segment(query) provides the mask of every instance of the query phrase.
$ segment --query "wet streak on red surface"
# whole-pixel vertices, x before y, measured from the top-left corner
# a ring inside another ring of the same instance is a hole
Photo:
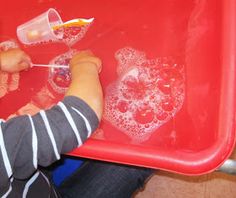
[[[234,125],[235,115],[235,53],[235,11],[236,3],[232,0],[227,1],[213,0],[188,1],[180,0],[170,0],[126,1],[122,0],[112,1],[105,0],[95,1],[90,0],[82,1],[26,0],[14,2],[4,2],[0,9],[0,34],[16,38],[16,26],[52,7],[58,10],[64,21],[80,17],[86,18],[95,17],[94,23],[90,28],[85,37],[73,47],[79,49],[90,49],[103,59],[103,70],[101,74],[101,79],[104,89],[117,79],[117,61],[114,56],[117,50],[128,46],[144,52],[149,59],[157,57],[175,57],[176,61],[184,62],[185,68],[185,98],[183,106],[176,116],[155,131],[147,141],[140,143],[133,143],[130,138],[105,121],[100,124],[105,140],[92,138],[82,147],[73,151],[71,155],[87,157],[104,160],[164,169],[185,174],[200,174],[214,170],[218,166],[228,157],[233,148],[235,139]],[[41,88],[47,84],[48,71],[44,69],[35,68],[21,74],[19,89],[8,94],[0,101],[1,108],[0,113],[4,118],[26,104]],[[34,63],[47,63],[54,57],[69,50],[64,44],[55,43],[38,46],[22,46],[31,56]],[[57,101],[62,96],[56,95]]]

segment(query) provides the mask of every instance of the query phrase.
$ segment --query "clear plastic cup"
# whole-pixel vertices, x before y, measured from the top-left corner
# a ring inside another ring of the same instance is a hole
[[[28,45],[33,44],[44,43],[42,42],[56,41],[62,39],[63,35],[64,34],[55,34],[52,26],[56,26],[64,23],[62,21],[60,16],[56,10],[51,8],[49,10],[44,13],[21,25],[17,27],[17,34],[18,38],[22,43]]]

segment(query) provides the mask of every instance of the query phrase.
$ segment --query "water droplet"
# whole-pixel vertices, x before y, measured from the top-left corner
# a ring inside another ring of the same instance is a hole
[[[159,80],[158,83],[158,87],[162,93],[163,92],[164,94],[168,94],[167,95],[171,93],[171,87],[170,83],[166,80]]]
[[[128,103],[125,101],[119,101],[117,105],[118,110],[123,113],[125,113],[128,109]]]
[[[161,102],[161,106],[164,111],[172,111],[174,107],[174,105],[173,101],[169,98],[166,98]]]
[[[144,106],[136,110],[134,117],[134,118],[138,123],[143,124],[149,123],[153,121],[152,120],[154,119],[154,113],[152,109],[150,108],[152,107],[148,107]]]

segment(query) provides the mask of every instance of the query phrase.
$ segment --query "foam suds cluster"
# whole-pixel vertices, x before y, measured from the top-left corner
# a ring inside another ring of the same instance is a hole
[[[42,109],[48,109],[52,107],[56,102],[55,100],[56,98],[49,90],[47,86],[43,86],[32,98],[27,104],[21,107],[15,112],[7,117],[7,119],[10,119],[16,116],[21,115],[25,115],[29,114],[30,115],[34,115],[37,113]]]
[[[63,35],[61,41],[65,43],[67,46],[71,46],[80,40],[84,37],[90,25],[89,23],[88,25],[87,25],[80,27],[78,26],[62,27],[56,30],[54,30],[54,32],[56,35]],[[60,37],[62,36],[58,36]]]
[[[71,80],[71,76],[69,68],[69,63],[73,55],[73,54],[77,52],[76,50],[71,50],[67,52],[56,57],[52,60],[51,60],[49,64],[62,65],[68,65],[68,68],[50,68],[48,82],[49,80],[49,84],[52,86],[53,90],[59,93],[64,94],[67,89],[69,85]]]
[[[55,103],[55,101],[56,97],[53,94],[49,89],[47,85],[45,86],[44,86],[32,97],[31,102],[32,103],[38,107],[42,109],[48,109],[52,107]]]
[[[2,51],[6,51],[10,49],[18,48],[20,46],[13,40],[7,40],[5,41],[0,43],[0,50]]]
[[[18,73],[13,73],[9,76],[10,80],[8,82],[8,90],[11,91],[17,90],[19,86],[20,74]]]
[[[174,59],[170,57],[159,58],[148,60],[143,52],[128,47],[118,50],[115,55],[118,62],[117,73],[119,77],[118,79],[107,87],[105,95],[105,104],[104,119],[108,121],[117,128],[132,138],[132,140],[140,142],[147,140],[150,135],[157,129],[172,118],[181,109],[184,99],[184,91],[185,87],[184,82],[184,65],[176,64]]]

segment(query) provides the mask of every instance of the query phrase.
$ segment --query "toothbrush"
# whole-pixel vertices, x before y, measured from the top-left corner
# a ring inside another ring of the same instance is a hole
[[[69,68],[69,66],[67,65],[63,65],[49,64],[36,64],[32,63],[31,66],[33,67],[37,66],[35,67],[44,67],[59,68]]]
[[[57,25],[52,27],[53,30],[56,30],[62,27],[67,27],[76,26],[81,27],[85,25],[89,24],[93,22],[94,18],[86,19],[79,18],[77,19],[73,19],[62,24]]]

